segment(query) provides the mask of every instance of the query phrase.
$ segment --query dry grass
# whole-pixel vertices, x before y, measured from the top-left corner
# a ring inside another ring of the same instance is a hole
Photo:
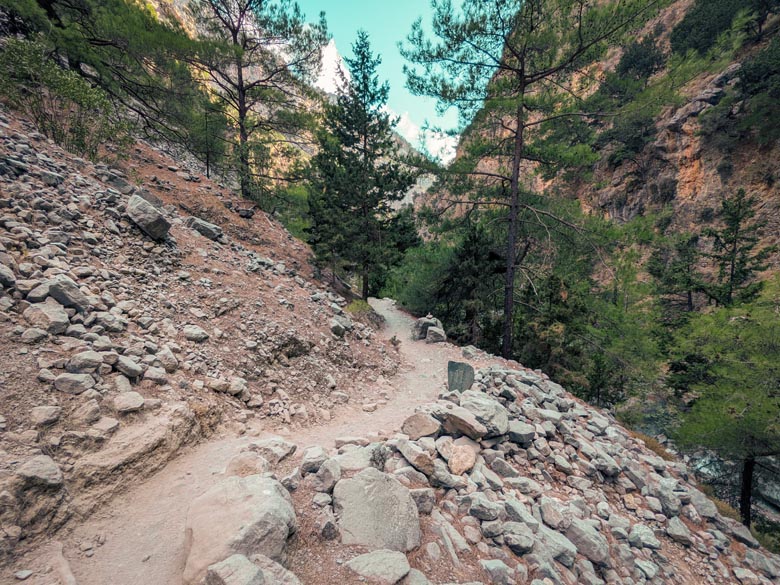
[[[741,521],[740,512],[726,502],[716,497],[713,488],[706,484],[700,484],[698,487],[715,505],[720,515],[730,518],[737,521]]]
[[[654,438],[637,431],[629,431],[633,437],[644,442],[645,446],[654,453],[666,461],[674,461],[678,459],[662,445],[659,441]]]

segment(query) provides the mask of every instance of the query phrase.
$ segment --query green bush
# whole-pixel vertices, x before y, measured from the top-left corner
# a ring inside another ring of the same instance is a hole
[[[92,86],[75,72],[65,69],[56,63],[49,49],[43,42],[12,39],[6,39],[0,52],[0,95],[12,106],[30,117],[41,132],[69,151],[93,159],[97,157],[99,146],[109,140],[115,143],[121,143],[128,135],[126,125],[113,121],[113,107],[105,93],[100,89]]]

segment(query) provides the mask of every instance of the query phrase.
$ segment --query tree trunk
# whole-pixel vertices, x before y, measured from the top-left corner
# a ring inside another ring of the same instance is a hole
[[[518,221],[520,202],[520,168],[524,147],[524,119],[523,102],[524,88],[519,91],[521,96],[516,115],[517,125],[515,136],[510,189],[510,203],[508,229],[506,248],[506,258],[504,292],[504,309],[502,339],[502,357],[507,359],[511,358],[513,329],[514,296],[516,265],[516,244],[519,225]]]
[[[248,147],[249,133],[247,128],[249,109],[247,102],[246,88],[244,84],[243,75],[243,62],[239,55],[236,59],[237,79],[236,87],[237,95],[237,115],[239,130],[239,174],[241,194],[244,199],[251,199],[252,193],[250,175],[250,165]]]
[[[755,468],[755,457],[749,456],[743,460],[743,464],[741,481],[740,500],[740,514],[742,522],[745,526],[750,527],[751,523],[752,493],[754,472]]]
[[[364,266],[362,276],[362,299],[367,301],[369,294],[369,268],[366,266]]]

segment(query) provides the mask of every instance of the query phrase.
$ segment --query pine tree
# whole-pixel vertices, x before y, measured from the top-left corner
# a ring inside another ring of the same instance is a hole
[[[684,234],[675,238],[668,245],[663,245],[654,251],[648,262],[647,268],[649,273],[656,279],[657,292],[661,299],[661,304],[667,312],[666,320],[672,324],[679,321],[681,311],[689,313],[695,311],[695,294],[703,291],[704,285],[703,278],[697,267],[699,259],[701,255],[698,249],[699,235]]]
[[[327,41],[327,31],[323,13],[318,23],[307,24],[297,4],[288,0],[193,0],[191,6],[199,26],[212,44],[200,52],[194,63],[217,89],[216,96],[235,129],[236,139],[232,141],[242,197],[262,200],[260,191],[263,182],[282,178],[269,171],[271,150],[283,134],[287,140],[302,140],[300,134],[306,124],[305,85],[300,82],[309,78],[320,66],[322,45]]]
[[[588,146],[535,140],[568,118],[582,117],[582,112],[574,112],[585,91],[582,82],[590,77],[585,70],[602,52],[656,3],[652,0],[617,0],[610,2],[583,2],[579,0],[466,0],[458,12],[449,0],[433,0],[435,42],[427,36],[420,20],[415,24],[401,53],[414,65],[407,68],[407,85],[413,93],[437,98],[441,108],[458,107],[463,127],[469,126],[464,155],[449,172],[461,171],[474,181],[472,192],[480,205],[504,208],[506,212],[505,266],[503,299],[502,356],[511,357],[514,322],[516,277],[520,257],[531,241],[523,237],[522,226],[545,213],[529,204],[526,196],[533,182],[525,178],[535,165],[559,165],[563,163],[581,163],[590,156]],[[485,192],[499,194],[486,199]]]
[[[777,316],[780,305],[780,288],[776,280],[753,304],[732,308],[724,307],[710,314],[698,315],[680,332],[678,352],[682,355],[699,354],[706,360],[703,364],[706,374],[692,387],[701,395],[684,417],[676,438],[679,446],[689,449],[702,448],[713,451],[726,461],[738,462],[742,469],[739,491],[740,511],[743,523],[749,526],[752,518],[753,473],[763,458],[780,455],[780,325]]]
[[[372,54],[367,34],[361,30],[352,48],[354,57],[344,59],[349,71],[349,78],[343,74],[335,105],[327,107],[323,128],[318,137],[319,152],[312,158],[310,169],[311,184],[310,205],[311,215],[310,240],[320,260],[334,267],[345,267],[358,273],[362,280],[362,298],[369,297],[372,280],[379,280],[390,264],[401,259],[398,254],[409,244],[408,223],[398,219],[391,204],[401,200],[414,182],[414,176],[397,159],[397,146],[392,132],[395,122],[385,110],[389,89],[387,82],[380,82],[376,72],[381,58]],[[407,238],[398,238],[399,228],[406,225]]]
[[[745,190],[740,188],[735,195],[722,200],[720,217],[724,225],[722,229],[708,228],[703,234],[712,239],[713,250],[709,255],[715,262],[718,269],[717,280],[707,287],[708,295],[720,305],[729,307],[736,302],[747,302],[755,298],[761,291],[762,283],[754,281],[755,274],[767,268],[766,260],[775,251],[774,247],[766,247],[760,250],[756,250],[765,221],[754,221],[757,198],[746,194]]]

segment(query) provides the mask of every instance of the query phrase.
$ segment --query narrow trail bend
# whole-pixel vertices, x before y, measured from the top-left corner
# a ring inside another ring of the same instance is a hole
[[[450,344],[429,344],[411,341],[409,334],[413,319],[395,307],[394,300],[372,298],[371,305],[387,321],[379,333],[384,339],[398,338],[403,365],[400,373],[387,381],[387,403],[370,413],[363,412],[359,404],[345,405],[328,424],[283,432],[264,428],[263,421],[250,421],[247,434],[237,437],[217,437],[197,445],[182,454],[154,475],[113,499],[84,522],[58,537],[64,542],[64,555],[69,561],[78,585],[179,585],[184,564],[184,526],[189,503],[221,479],[227,462],[247,444],[264,436],[279,435],[299,445],[296,457],[309,445],[332,447],[336,438],[346,436],[364,436],[378,431],[395,432],[418,405],[435,400],[446,379],[448,360],[462,359],[460,349]],[[82,545],[99,539],[105,543],[86,555]],[[491,357],[490,361],[470,360],[476,368],[500,360]],[[38,551],[38,558],[45,553],[45,547]]]

